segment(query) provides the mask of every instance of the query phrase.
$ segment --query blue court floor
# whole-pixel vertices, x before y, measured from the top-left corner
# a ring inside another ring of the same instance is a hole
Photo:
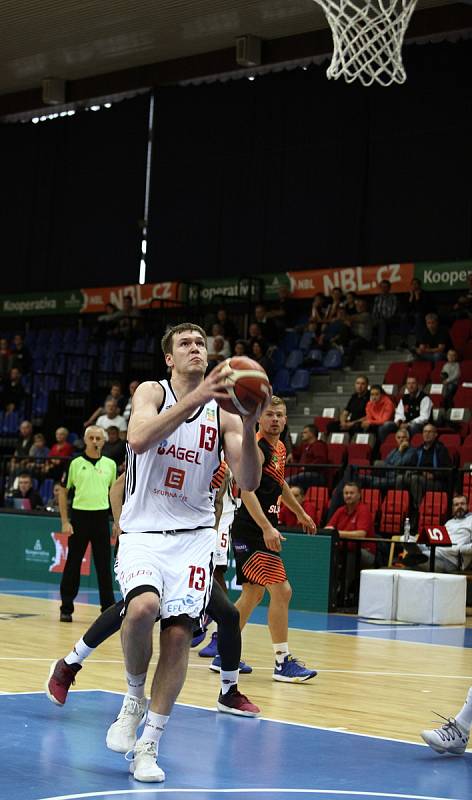
[[[242,719],[221,714],[209,709],[177,705],[162,742],[159,763],[168,775],[164,784],[157,785],[137,783],[128,772],[124,757],[107,750],[104,742],[106,730],[120,708],[122,695],[100,691],[74,691],[63,708],[54,707],[42,693],[0,694],[0,715],[3,735],[0,740],[0,797],[4,800],[72,800],[76,798],[157,798],[161,795],[189,800],[211,800],[230,798],[282,800],[286,797],[352,800],[363,798],[400,798],[404,800],[470,800],[472,781],[472,753],[458,758],[436,755],[426,746],[262,719]]]

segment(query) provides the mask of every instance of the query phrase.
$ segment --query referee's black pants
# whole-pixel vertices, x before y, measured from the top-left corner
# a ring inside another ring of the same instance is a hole
[[[79,590],[81,564],[89,542],[91,542],[93,558],[97,574],[100,602],[102,611],[115,603],[113,588],[111,566],[111,555],[108,510],[88,511],[73,509],[71,515],[71,522],[74,532],[68,539],[68,554],[60,587],[61,599],[61,613],[72,614],[74,610],[74,600]]]

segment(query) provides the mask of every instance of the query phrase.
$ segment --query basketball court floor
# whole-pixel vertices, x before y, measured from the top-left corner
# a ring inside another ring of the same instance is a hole
[[[434,724],[435,711],[448,717],[460,708],[472,679],[472,628],[374,624],[348,616],[291,612],[290,642],[293,653],[320,672],[313,681],[298,686],[272,682],[272,651],[265,621],[265,609],[259,609],[244,635],[244,658],[253,668],[253,674],[240,677],[240,688],[263,708],[260,719],[237,718],[215,712],[220,677],[208,670],[208,662],[192,650],[188,678],[163,738],[159,762],[168,775],[164,784],[137,783],[128,772],[124,757],[105,749],[105,733],[121,704],[123,670],[119,637],[115,635],[86,662],[63,709],[51,704],[42,690],[51,660],[66,654],[97,614],[95,591],[81,593],[72,625],[58,623],[58,593],[51,585],[0,579],[0,717],[2,721],[0,797],[4,800],[72,800],[76,798],[128,798],[164,796],[197,800],[224,798],[301,798],[356,800],[360,798],[401,798],[405,800],[469,800],[472,796],[472,753],[462,757],[438,756],[421,743],[419,731]]]

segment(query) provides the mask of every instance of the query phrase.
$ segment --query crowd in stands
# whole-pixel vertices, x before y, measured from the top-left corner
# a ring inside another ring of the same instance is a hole
[[[463,498],[467,508],[464,518],[470,526],[468,506],[472,493],[468,464],[472,464],[472,429],[469,422],[472,393],[472,274],[468,290],[439,313],[433,294],[423,291],[420,280],[414,279],[406,296],[395,295],[389,280],[382,280],[376,296],[343,292],[335,286],[329,294],[316,293],[306,314],[283,285],[277,301],[256,304],[248,318],[233,316],[227,308],[219,308],[206,319],[210,367],[231,356],[249,355],[266,369],[277,394],[295,395],[298,390],[309,390],[311,375],[325,374],[334,368],[354,369],[358,355],[375,347],[380,353],[391,346],[394,333],[404,360],[389,364],[382,383],[370,385],[367,375],[355,376],[352,394],[339,414],[335,409],[305,425],[293,447],[288,427],[282,437],[287,447],[287,480],[299,500],[318,525],[337,528],[340,537],[366,539],[400,532],[407,516],[417,530],[429,507],[431,517],[445,523],[447,514],[462,513],[464,503],[452,503],[453,494]],[[124,469],[126,433],[133,394],[140,382],[132,379],[126,392],[120,380],[112,381],[108,391],[89,410],[80,430],[70,431],[58,420],[54,438],[29,420],[26,410],[32,391],[32,373],[41,372],[35,347],[19,333],[0,339],[0,431],[19,434],[8,460],[4,489],[17,508],[57,508],[57,488],[66,461],[82,450],[84,429],[94,423],[105,430],[107,438],[103,453],[115,461],[119,472]],[[143,334],[143,316],[128,297],[120,310],[110,302],[92,327],[89,341],[110,353],[118,342],[136,343]],[[380,563],[374,543],[362,541],[362,565]],[[282,507],[280,524],[297,528],[289,510]],[[472,548],[468,558],[448,560],[461,567],[472,562]],[[458,526],[463,544],[464,526]]]

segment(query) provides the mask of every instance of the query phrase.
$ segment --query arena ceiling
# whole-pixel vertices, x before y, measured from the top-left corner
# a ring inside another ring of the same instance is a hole
[[[106,92],[175,81],[238,68],[234,60],[235,37],[251,33],[263,39],[263,64],[278,63],[330,51],[331,40],[323,12],[313,0],[134,0],[34,0],[0,0],[0,114],[37,104],[42,79],[51,75],[67,80],[69,99]],[[472,5],[451,0],[419,0],[408,34],[419,38],[472,30]],[[95,86],[91,79],[102,76]]]

